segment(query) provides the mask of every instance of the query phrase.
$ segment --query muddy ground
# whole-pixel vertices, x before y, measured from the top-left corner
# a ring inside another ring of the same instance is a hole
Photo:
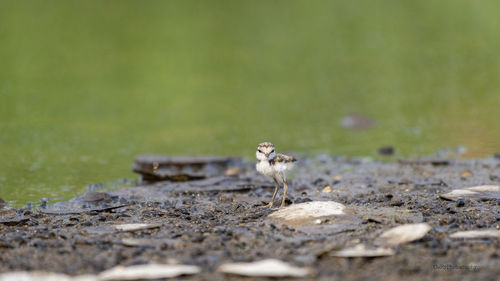
[[[271,219],[269,215],[277,210],[266,207],[274,188],[272,182],[257,174],[251,163],[243,163],[236,169],[230,169],[227,174],[194,181],[178,182],[165,181],[103,193],[90,193],[65,202],[40,206],[36,209],[16,209],[4,207],[0,211],[0,272],[44,270],[75,275],[100,272],[118,265],[132,265],[154,263],[177,263],[199,265],[203,271],[196,275],[177,277],[183,280],[237,280],[249,278],[216,272],[217,267],[226,262],[259,260],[267,258],[276,258],[297,266],[310,268],[312,273],[306,280],[420,280],[426,279],[451,280],[498,280],[500,273],[500,238],[468,239],[450,239],[452,233],[463,230],[500,229],[500,198],[497,193],[451,200],[438,196],[453,189],[481,185],[500,185],[500,158],[469,160],[416,159],[386,163],[322,155],[299,161],[291,182],[287,205],[311,201],[331,200],[344,204],[350,213],[341,220],[325,218],[309,226],[289,224]],[[395,254],[387,257],[355,258],[334,257],[332,253],[343,248],[360,243],[370,244],[383,231],[402,224],[426,222],[433,228],[421,239],[394,247]],[[151,223],[153,228],[136,231],[117,231],[111,226],[124,223]],[[275,204],[279,206],[280,192]]]

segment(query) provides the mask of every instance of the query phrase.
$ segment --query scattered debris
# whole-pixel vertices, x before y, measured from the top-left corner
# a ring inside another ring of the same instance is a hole
[[[394,250],[390,248],[379,247],[372,249],[367,249],[367,247],[363,244],[359,244],[352,247],[346,248],[342,250],[331,253],[331,256],[342,257],[374,257],[391,256],[395,254]]]
[[[459,189],[455,189],[445,194],[441,194],[439,197],[446,200],[455,201],[459,199],[463,199],[468,198],[466,199],[481,200],[500,200],[500,186],[492,185],[485,185],[481,186],[477,186],[466,188]]]
[[[148,265],[138,265],[125,267],[123,266],[117,266],[111,269],[107,270],[103,272],[98,275],[99,279],[103,281],[120,280],[133,280],[154,279],[171,278],[183,275],[191,275],[199,273],[201,271],[199,267],[191,265],[180,265],[158,264],[150,264]]]
[[[486,230],[480,230],[462,231],[456,232],[450,235],[451,238],[496,238],[500,239],[500,230],[490,229]]]
[[[217,270],[217,271],[225,273],[234,274],[243,276],[260,277],[304,277],[310,274],[310,269],[304,268],[296,267],[282,261],[274,259],[267,259],[261,261],[251,262],[229,263],[221,265]]]
[[[418,240],[425,236],[431,228],[428,224],[424,223],[420,223],[416,224],[408,224],[400,226],[395,227],[383,233],[379,236],[375,242],[376,245],[392,246]]]

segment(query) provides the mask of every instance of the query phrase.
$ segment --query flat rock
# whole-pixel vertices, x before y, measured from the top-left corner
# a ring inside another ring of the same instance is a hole
[[[141,155],[136,157],[133,168],[133,171],[142,175],[143,180],[150,182],[165,180],[182,181],[201,179],[222,175],[228,170],[230,166],[236,166],[241,162],[241,158],[231,157],[209,156],[179,156],[157,155]]]
[[[99,279],[104,281],[117,280],[133,280],[154,279],[171,278],[183,275],[191,275],[199,273],[201,271],[199,267],[191,265],[179,265],[157,264],[150,264],[148,265],[138,265],[126,267],[122,266],[117,266],[103,272],[98,275]]]
[[[325,217],[329,216],[333,216],[346,215],[345,210],[346,208],[343,204],[332,201],[313,201],[304,203],[296,204],[280,209],[269,216],[276,219],[281,219],[287,221],[298,221],[309,220],[312,222],[317,218]]]
[[[9,226],[13,226],[25,223],[26,222],[29,220],[29,217],[23,215],[19,215],[10,218],[0,219],[0,224],[3,224]]]
[[[262,261],[250,262],[228,263],[220,266],[217,271],[230,274],[234,274],[243,276],[258,277],[304,277],[310,274],[310,270],[306,268],[296,267],[282,261],[274,259],[267,259]]]

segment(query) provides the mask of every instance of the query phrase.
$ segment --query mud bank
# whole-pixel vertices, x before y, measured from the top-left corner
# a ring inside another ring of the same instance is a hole
[[[265,207],[274,189],[272,182],[256,173],[251,163],[238,163],[227,167],[226,173],[188,181],[164,181],[113,191],[88,193],[68,201],[32,209],[0,208],[0,269],[2,273],[17,271],[43,271],[63,273],[72,276],[100,273],[118,265],[129,266],[147,264],[178,264],[198,266],[199,272],[175,278],[186,280],[236,280],[249,278],[221,271],[221,266],[228,263],[276,259],[308,271],[301,278],[313,280],[421,280],[430,278],[444,280],[496,280],[500,274],[500,239],[497,235],[500,230],[500,160],[495,158],[475,160],[414,159],[388,163],[322,155],[299,161],[290,185],[288,206],[305,206],[309,202],[335,202],[339,211],[289,218],[290,214],[274,215],[278,210]],[[382,233],[398,226],[423,223],[429,227],[421,236],[409,241],[380,245]],[[360,249],[361,256],[338,254],[347,249]],[[374,251],[386,250],[383,255],[370,255],[361,247]],[[479,235],[457,233],[470,230],[479,231]],[[466,189],[478,186],[488,186],[480,189]],[[256,279],[267,279],[267,277],[250,277]]]

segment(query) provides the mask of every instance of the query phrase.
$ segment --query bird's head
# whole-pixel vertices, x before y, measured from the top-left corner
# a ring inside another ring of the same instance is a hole
[[[275,153],[275,148],[273,144],[269,142],[262,142],[264,143],[260,143],[257,148],[256,155],[257,159],[263,161],[261,160],[266,160],[274,158],[276,154]]]

